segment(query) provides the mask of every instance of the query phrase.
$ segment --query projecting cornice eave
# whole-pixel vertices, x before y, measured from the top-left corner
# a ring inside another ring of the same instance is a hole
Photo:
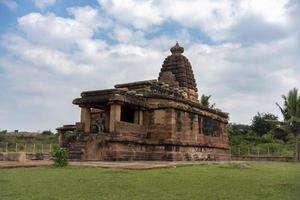
[[[125,103],[141,107],[147,108],[147,106],[143,97],[137,96],[136,95],[120,94],[119,93],[101,94],[98,93],[97,95],[84,96],[80,98],[77,98],[73,100],[73,104],[78,105],[81,107],[87,106],[90,107],[96,106],[94,107],[104,106],[108,104],[109,103],[115,102],[118,103]]]
[[[166,99],[171,100],[182,103],[187,104],[192,107],[198,108],[205,111],[212,113],[228,120],[229,116],[229,113],[224,112],[213,109],[203,106],[199,103],[194,102],[188,99],[177,97],[169,95],[162,94],[156,93],[147,93],[143,96],[146,98],[161,99]]]
[[[122,94],[126,93],[126,91],[119,89],[106,89],[102,90],[99,90],[85,91],[81,93],[81,97],[94,96],[105,95],[118,94]]]
[[[96,96],[82,96],[84,97],[74,99],[72,103],[76,105],[83,106],[83,105],[98,104],[102,104],[108,102],[112,97],[112,95],[96,95],[98,96],[94,95]]]
[[[113,87],[118,88],[128,88],[140,86],[147,86],[152,85],[158,82],[157,81],[156,79],[152,79],[152,80],[139,81],[126,83],[121,84],[117,84]]]

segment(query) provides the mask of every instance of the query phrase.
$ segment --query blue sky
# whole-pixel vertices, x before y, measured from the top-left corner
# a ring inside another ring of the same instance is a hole
[[[269,112],[279,115],[275,102],[281,102],[281,95],[286,93],[289,89],[300,86],[300,2],[296,0],[222,0],[183,0],[179,1],[163,0],[90,0],[0,0],[0,119],[0,129],[37,130],[54,129],[63,124],[71,124],[79,120],[79,108],[70,103],[78,96],[82,90],[88,90],[109,88],[118,83],[157,78],[164,59],[170,54],[169,49],[178,41],[185,49],[184,55],[189,59],[192,65],[200,94],[211,94],[213,102],[225,112],[230,112],[230,122],[250,123],[253,116],[258,112]]]

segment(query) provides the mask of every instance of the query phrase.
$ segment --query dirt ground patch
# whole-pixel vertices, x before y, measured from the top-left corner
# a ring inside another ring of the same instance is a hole
[[[142,169],[163,168],[167,168],[180,166],[197,165],[216,164],[237,163],[241,163],[237,161],[218,161],[220,162],[210,161],[195,162],[179,161],[172,162],[164,161],[143,161],[121,162],[116,162],[94,161],[84,161],[80,162],[76,161],[71,161],[70,164],[72,166],[90,166],[95,167],[110,168],[131,169]],[[8,168],[29,167],[48,166],[54,163],[50,160],[40,160],[38,161],[28,161],[24,162],[10,161],[0,161],[0,169],[3,168]]]

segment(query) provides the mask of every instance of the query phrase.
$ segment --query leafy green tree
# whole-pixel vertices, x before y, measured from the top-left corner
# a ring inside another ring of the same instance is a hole
[[[256,113],[258,114],[254,116],[252,120],[251,129],[259,136],[263,136],[263,135],[268,133],[269,132],[274,128],[276,127],[276,124],[275,124],[269,121],[278,121],[278,117],[270,113]]]
[[[209,101],[211,97],[211,95],[204,95],[204,93],[201,97],[200,102],[201,105],[205,107],[213,109],[215,106],[215,104],[210,104],[210,101]]]
[[[231,146],[243,144],[259,143],[260,138],[255,135],[251,129],[249,125],[242,124],[230,123],[227,128],[228,132],[229,142]]]
[[[45,136],[49,136],[54,135],[53,131],[52,133],[51,130],[44,130],[41,134]]]
[[[6,135],[7,134],[7,130],[4,130],[0,131],[0,142],[1,142],[5,141]]]
[[[284,142],[285,143],[289,141],[289,136],[290,132],[288,130],[280,128],[281,127],[277,127],[273,128],[270,132],[274,137],[275,140],[280,140]]]
[[[280,106],[277,102],[276,104],[279,108],[284,118],[282,125],[283,128],[288,130],[292,133],[293,133],[295,140],[295,147],[294,151],[295,161],[299,161],[298,138],[300,131],[300,97],[298,94],[298,89],[294,88],[288,92],[287,96],[283,95],[282,96],[284,102],[283,106]]]
[[[230,123],[228,126],[228,131],[230,135],[247,135],[251,129],[249,125],[242,124]]]

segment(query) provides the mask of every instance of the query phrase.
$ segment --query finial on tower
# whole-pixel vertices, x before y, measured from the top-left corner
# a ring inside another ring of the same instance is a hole
[[[179,47],[178,40],[175,45],[176,46],[173,46],[170,50],[172,54],[182,54],[184,52],[184,48],[180,46]]]

